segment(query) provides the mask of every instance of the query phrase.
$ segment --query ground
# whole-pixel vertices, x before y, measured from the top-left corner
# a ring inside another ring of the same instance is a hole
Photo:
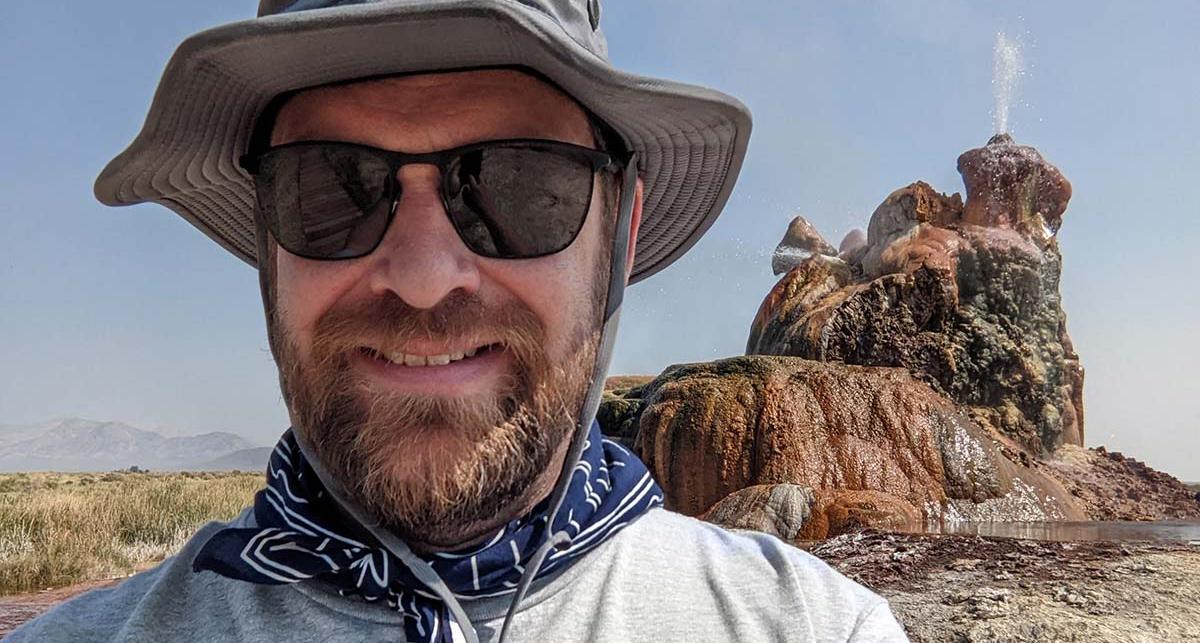
[[[48,610],[55,605],[83,592],[93,589],[110,586],[123,579],[117,579],[90,581],[58,589],[49,589],[34,593],[5,596],[0,596],[0,637],[5,636],[18,626]]]
[[[914,643],[942,641],[979,643],[1090,642],[1172,643],[1200,641],[1200,545],[1087,542],[1057,542],[960,536],[902,535],[866,532],[848,534],[805,547],[843,572],[886,597]]]

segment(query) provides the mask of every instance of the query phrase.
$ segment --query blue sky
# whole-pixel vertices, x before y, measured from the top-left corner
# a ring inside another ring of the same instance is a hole
[[[1087,443],[1125,452],[1185,479],[1200,480],[1200,343],[1194,331],[1200,308],[1195,262],[1200,238],[1200,3],[1181,1],[1142,5],[1118,2],[737,2],[709,0],[608,0],[602,10],[614,64],[641,73],[710,85],[739,97],[754,111],[755,129],[742,177],[722,218],[684,260],[630,292],[613,373],[657,373],[669,364],[741,354],[754,310],[773,283],[769,255],[793,214],[805,214],[834,244],[893,190],[920,178],[947,192],[962,190],[954,159],[991,136],[991,49],[999,30],[1022,39],[1027,70],[1009,121],[1017,140],[1037,146],[1073,183],[1074,195],[1059,236],[1065,259],[1062,289],[1072,335],[1086,367]],[[265,337],[255,274],[166,209],[151,205],[113,210],[93,202],[90,185],[101,166],[129,142],[140,126],[162,68],[177,43],[193,31],[253,15],[250,1],[74,3],[6,0],[0,14],[0,199],[0,424],[72,415],[196,431],[231,430],[266,445],[287,423]]]

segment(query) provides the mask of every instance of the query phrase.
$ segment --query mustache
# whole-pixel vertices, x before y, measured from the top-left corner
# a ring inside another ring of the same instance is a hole
[[[321,361],[336,359],[353,350],[373,349],[384,354],[401,351],[414,340],[471,348],[498,344],[513,353],[518,362],[527,365],[534,361],[544,348],[545,327],[534,312],[517,300],[489,306],[477,295],[454,290],[433,308],[417,309],[392,294],[333,309],[318,319],[313,332],[313,357]]]

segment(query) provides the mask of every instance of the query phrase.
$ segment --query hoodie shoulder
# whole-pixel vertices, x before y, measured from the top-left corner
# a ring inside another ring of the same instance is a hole
[[[608,574],[622,576],[620,592],[628,592],[630,603],[656,602],[678,618],[678,628],[709,621],[705,627],[723,629],[737,640],[742,640],[817,641],[907,641],[906,635],[896,622],[885,599],[847,577],[814,556],[775,537],[755,532],[737,532],[662,509],[652,510],[618,535],[603,555],[609,558]]]

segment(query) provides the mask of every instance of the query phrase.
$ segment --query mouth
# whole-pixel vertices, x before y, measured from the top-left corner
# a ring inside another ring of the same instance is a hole
[[[409,368],[424,368],[442,366],[483,358],[490,353],[503,351],[505,347],[500,343],[490,343],[452,352],[433,354],[423,354],[400,351],[385,351],[371,347],[360,347],[359,351],[364,356],[388,365]]]
[[[489,343],[466,348],[430,347],[441,352],[424,351],[418,354],[411,345],[405,350],[388,350],[367,346],[361,347],[352,353],[352,361],[360,371],[382,387],[404,394],[444,397],[470,397],[482,395],[494,395],[497,390],[503,387],[514,367],[514,360],[508,347],[502,343]]]

